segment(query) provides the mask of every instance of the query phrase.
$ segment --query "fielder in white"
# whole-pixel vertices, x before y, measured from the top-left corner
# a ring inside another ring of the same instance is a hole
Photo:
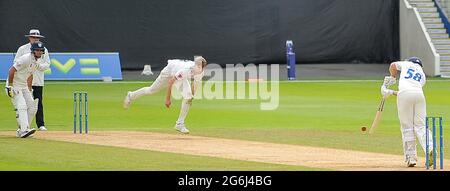
[[[158,77],[151,86],[142,88],[135,91],[129,92],[125,98],[123,105],[125,109],[129,108],[131,102],[144,95],[151,95],[158,92],[162,89],[167,87],[167,93],[165,101],[165,105],[168,109],[171,105],[172,87],[175,86],[182,95],[183,99],[179,116],[176,122],[175,129],[185,134],[190,133],[185,124],[185,119],[192,104],[193,97],[201,82],[207,62],[203,57],[199,56],[194,58],[194,61],[173,59],[174,60],[168,60],[168,64],[163,69]]]
[[[391,95],[397,95],[397,99],[398,115],[401,126],[402,137],[405,160],[408,167],[414,167],[417,162],[417,154],[415,137],[416,135],[425,154],[426,150],[426,129],[425,125],[426,115],[426,103],[424,94],[422,88],[426,82],[426,77],[422,68],[422,63],[420,59],[416,57],[412,57],[405,61],[392,62],[389,69],[391,76],[385,78],[384,83],[381,88],[381,92],[383,96],[387,97]],[[399,83],[398,87],[399,91],[394,91],[387,88],[391,85],[395,84],[398,71],[401,71],[398,79]],[[433,145],[431,137],[431,132],[429,132],[429,151],[428,155],[432,155],[432,149]],[[433,163],[433,157],[429,156],[431,166]]]
[[[13,66],[9,69],[9,73],[7,83],[5,89],[8,96],[12,98],[12,102],[16,112],[16,119],[18,123],[19,127],[16,134],[17,137],[25,138],[31,136],[35,131],[35,129],[31,128],[31,123],[37,111],[38,103],[39,99],[34,99],[31,92],[32,90],[33,73],[37,70],[42,69],[39,67],[46,67],[40,65],[41,60],[45,51],[44,43],[40,42],[36,42],[31,45],[31,53],[26,54],[20,57],[15,60]]]

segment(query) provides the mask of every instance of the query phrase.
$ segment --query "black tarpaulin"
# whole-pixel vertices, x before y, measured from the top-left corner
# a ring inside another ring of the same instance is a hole
[[[145,63],[154,66],[166,65],[166,59],[173,58],[193,59],[193,55],[203,55],[211,62],[220,64],[241,63],[285,63],[285,40],[293,40],[298,63],[345,62],[357,62],[376,63],[392,61],[399,58],[398,0],[228,0],[197,0],[187,1],[173,0],[155,1],[133,0],[95,0],[91,1],[79,0],[60,0],[56,1],[46,0],[35,1],[13,0],[1,0],[0,5],[0,34],[3,38],[0,48],[0,52],[15,52],[19,46],[27,42],[23,35],[33,28],[37,28],[48,38],[44,39],[51,52],[120,52],[123,69],[141,69]]]

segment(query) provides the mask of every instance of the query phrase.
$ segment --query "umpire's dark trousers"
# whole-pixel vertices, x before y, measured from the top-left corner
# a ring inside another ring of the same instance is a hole
[[[36,123],[37,127],[38,128],[42,126],[45,126],[44,121],[43,101],[43,86],[32,86],[33,90],[33,95],[34,99],[39,99],[38,106],[38,108],[35,119],[36,119]]]

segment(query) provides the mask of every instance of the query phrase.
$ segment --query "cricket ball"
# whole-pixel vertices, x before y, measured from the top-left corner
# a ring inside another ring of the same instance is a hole
[[[367,130],[366,126],[362,126],[361,129],[361,131],[365,132]]]

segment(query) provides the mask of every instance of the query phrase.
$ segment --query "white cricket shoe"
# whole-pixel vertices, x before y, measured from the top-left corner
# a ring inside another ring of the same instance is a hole
[[[44,127],[46,126],[41,126],[37,129],[39,129],[39,131],[46,131],[48,130]]]
[[[123,102],[123,107],[124,109],[128,109],[131,103],[131,98],[130,93],[132,92],[128,92],[126,97],[125,98]]]
[[[175,129],[180,132],[184,134],[188,134],[189,132],[190,131],[186,128],[185,124],[176,124]]]
[[[407,156],[407,161],[406,159],[407,167],[413,167],[417,164],[417,160],[416,157],[411,156]]]
[[[18,137],[19,138],[21,134],[20,135],[21,130],[20,132],[20,126],[16,131],[16,137]]]
[[[18,130],[18,134],[17,132],[18,137],[23,138],[31,137],[32,135],[33,134],[37,131],[33,128],[34,129],[28,129],[24,131]]]

